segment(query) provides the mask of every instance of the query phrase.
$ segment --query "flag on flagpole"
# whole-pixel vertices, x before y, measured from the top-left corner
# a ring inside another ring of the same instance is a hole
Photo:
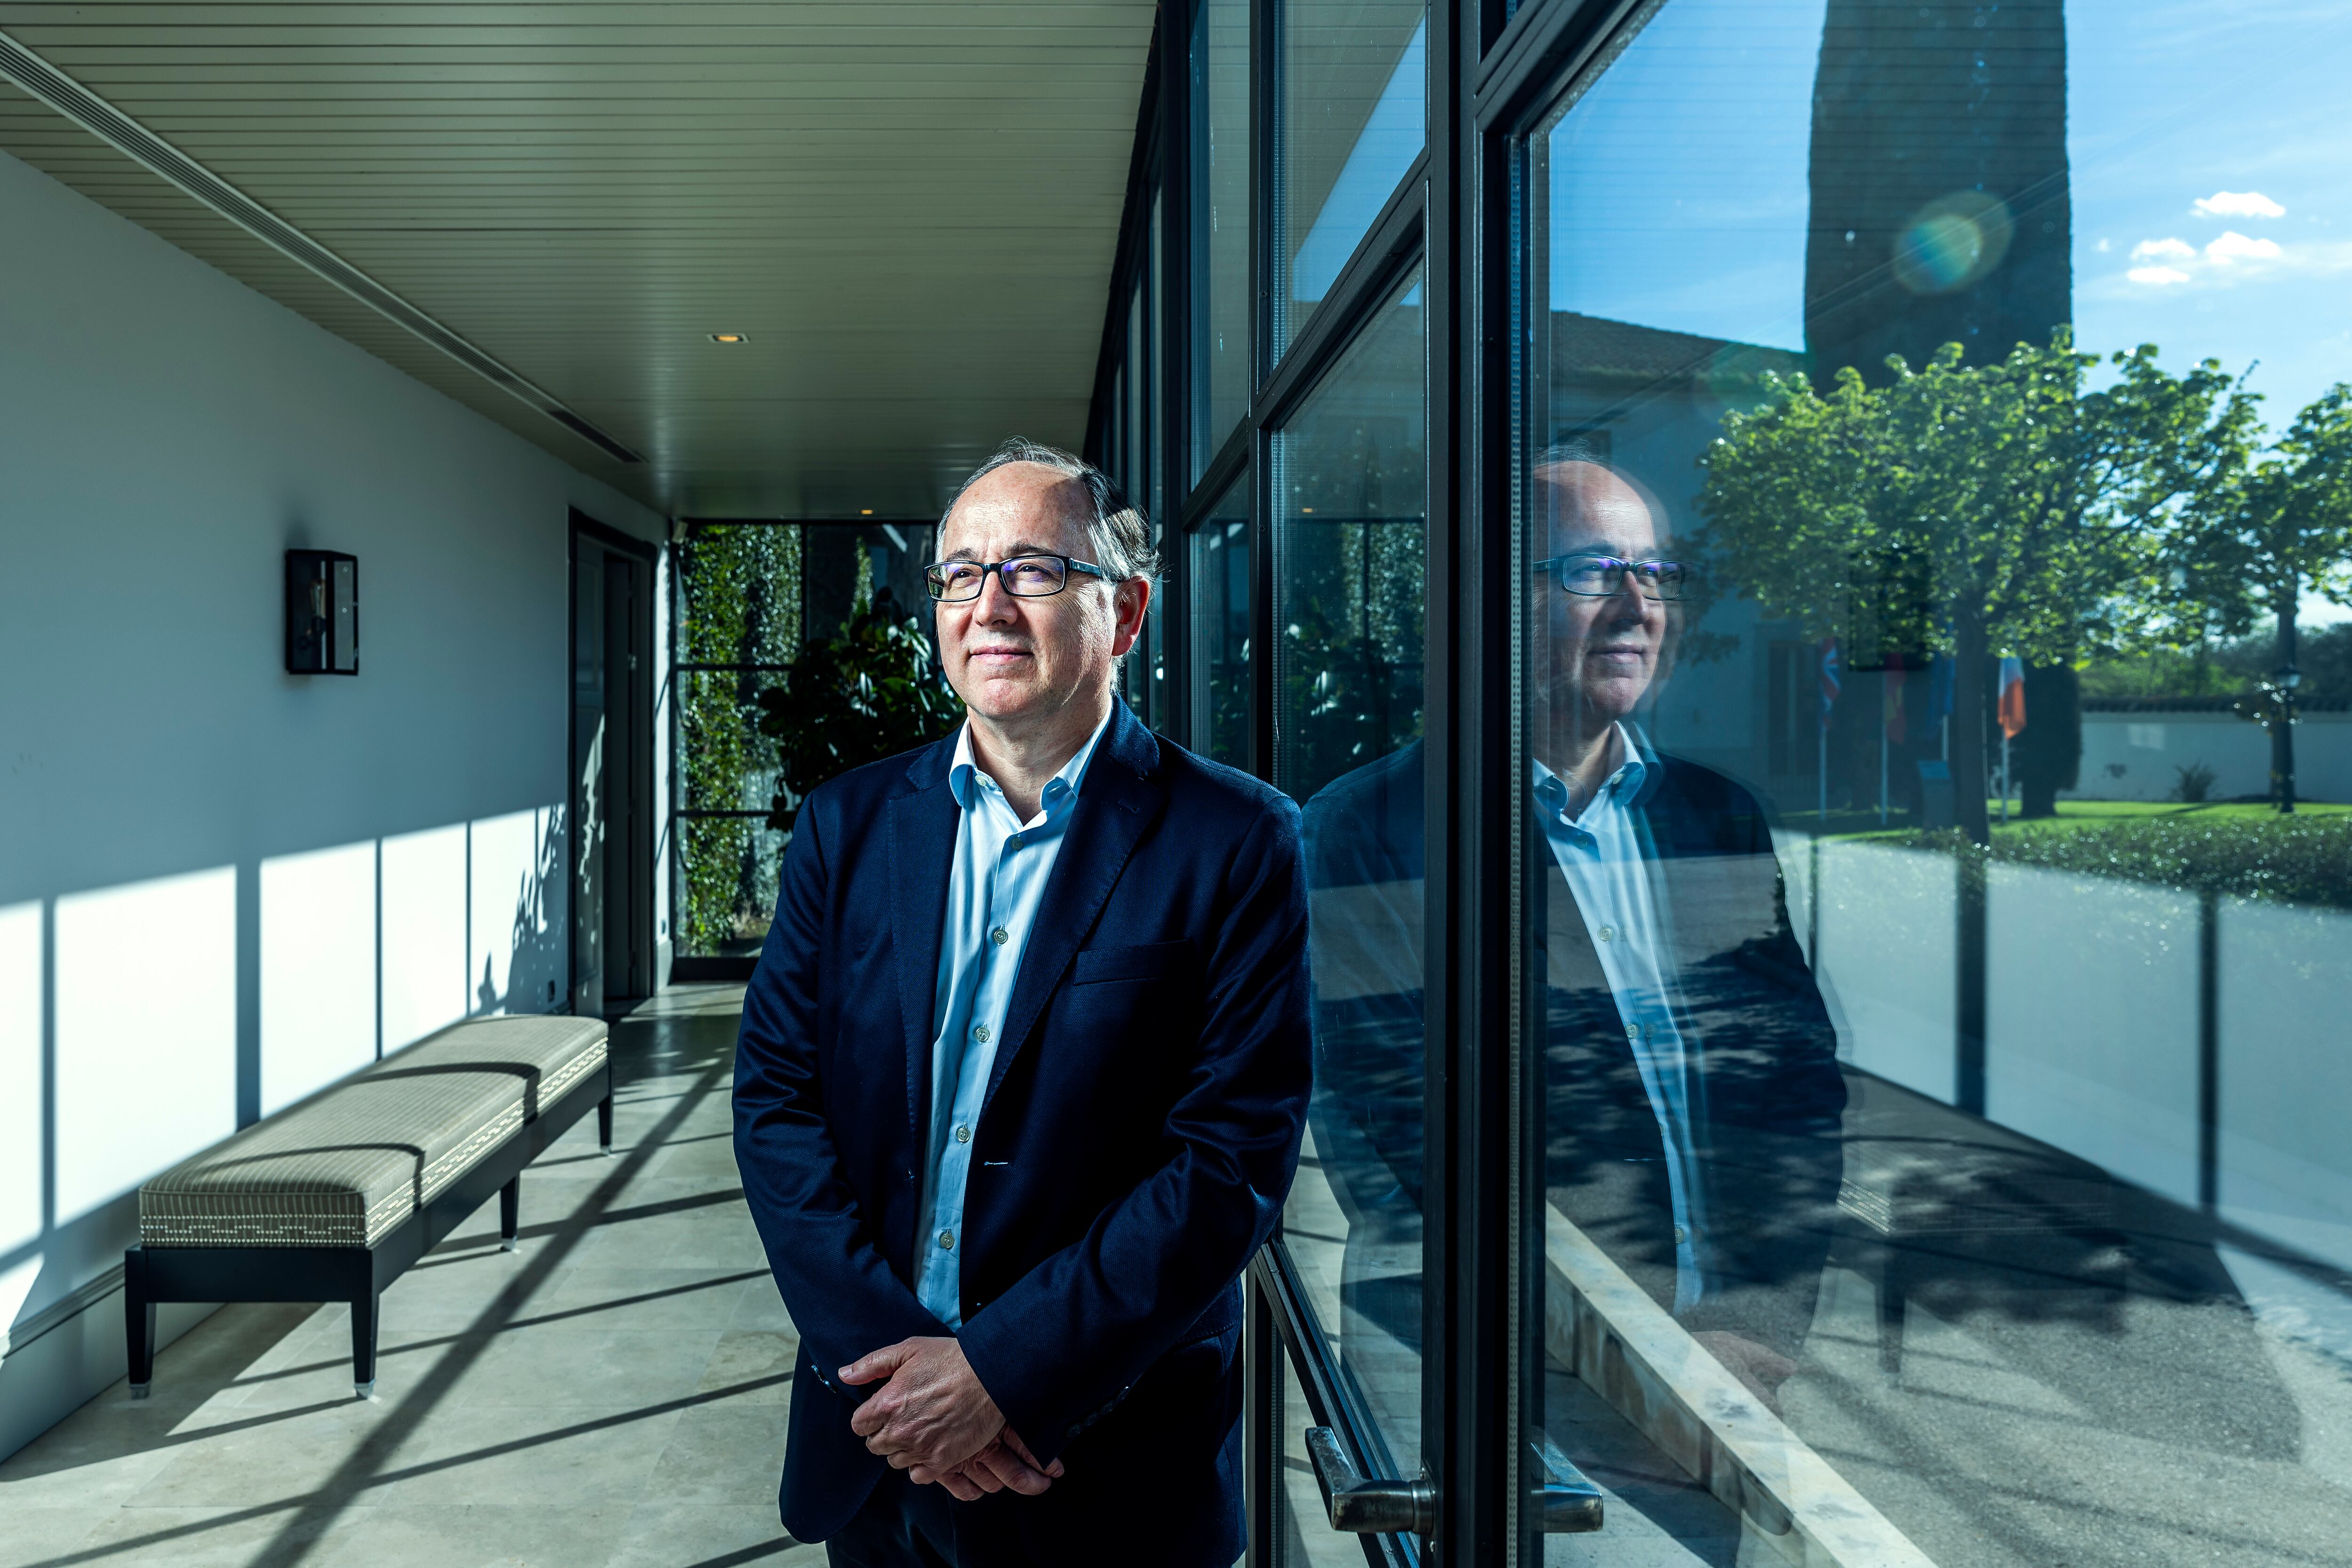
[[[1938,723],[1952,713],[1954,703],[1956,665],[1952,658],[1939,655],[1931,659],[1927,713],[1926,718],[1930,726]]]
[[[2012,739],[2027,727],[2024,685],[2024,674],[2021,659],[2009,656],[2000,661],[1998,680],[1999,692],[1998,716],[2004,737]]]
[[[1823,638],[1819,646],[1820,724],[1824,731],[1829,727],[1833,704],[1841,690],[1841,663],[1836,638]]]

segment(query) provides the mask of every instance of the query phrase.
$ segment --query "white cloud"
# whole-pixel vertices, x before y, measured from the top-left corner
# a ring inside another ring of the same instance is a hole
[[[2231,229],[2223,233],[2206,247],[2205,255],[2210,260],[2223,263],[2276,260],[2281,255],[2281,248],[2276,242],[2264,238],[2250,237]]]
[[[2103,253],[2109,251],[2112,244],[2108,238],[2101,237],[2096,243],[2095,247],[2096,251]]]
[[[2203,291],[2246,287],[2292,286],[2301,279],[2352,275],[2352,240],[2284,243],[2231,230],[2226,230],[2200,250],[2175,237],[2147,239],[2134,245],[2127,267],[2084,282],[2099,298],[2147,300],[2150,291]]]
[[[2285,216],[2285,207],[2260,192],[2233,192],[2222,190],[2209,197],[2196,198],[2193,209],[2201,216],[2275,218]]]

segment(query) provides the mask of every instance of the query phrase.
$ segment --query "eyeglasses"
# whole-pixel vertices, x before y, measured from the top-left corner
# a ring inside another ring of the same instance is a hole
[[[1564,593],[1582,596],[1607,596],[1617,593],[1629,574],[1643,597],[1664,602],[1681,598],[1690,574],[1682,563],[1660,561],[1632,562],[1599,554],[1579,553],[1550,558],[1536,563],[1535,570],[1554,572]]]
[[[981,597],[988,574],[996,573],[1005,593],[1017,597],[1043,597],[1060,593],[1067,584],[1070,573],[1081,573],[1108,581],[1111,574],[1097,565],[1061,555],[1032,554],[991,563],[959,561],[941,562],[926,568],[925,576],[929,596],[935,602],[962,602]]]

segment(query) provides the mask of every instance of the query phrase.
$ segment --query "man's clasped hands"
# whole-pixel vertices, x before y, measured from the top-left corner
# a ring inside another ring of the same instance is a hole
[[[851,1426],[870,1448],[919,1484],[939,1483],[962,1501],[1008,1489],[1024,1495],[1039,1495],[1066,1472],[1060,1461],[1041,1465],[986,1392],[954,1337],[917,1337],[877,1350],[839,1371],[840,1382],[856,1386],[887,1379],[852,1415]]]

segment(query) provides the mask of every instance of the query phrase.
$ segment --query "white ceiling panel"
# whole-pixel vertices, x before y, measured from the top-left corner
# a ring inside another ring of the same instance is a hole
[[[0,32],[647,460],[625,466],[28,96],[0,84],[0,146],[377,355],[652,504],[677,515],[922,515],[984,449],[1013,432],[1075,445],[1083,431],[1153,15],[1150,3],[356,5],[0,3]],[[748,345],[713,345],[719,331],[750,333]]]

